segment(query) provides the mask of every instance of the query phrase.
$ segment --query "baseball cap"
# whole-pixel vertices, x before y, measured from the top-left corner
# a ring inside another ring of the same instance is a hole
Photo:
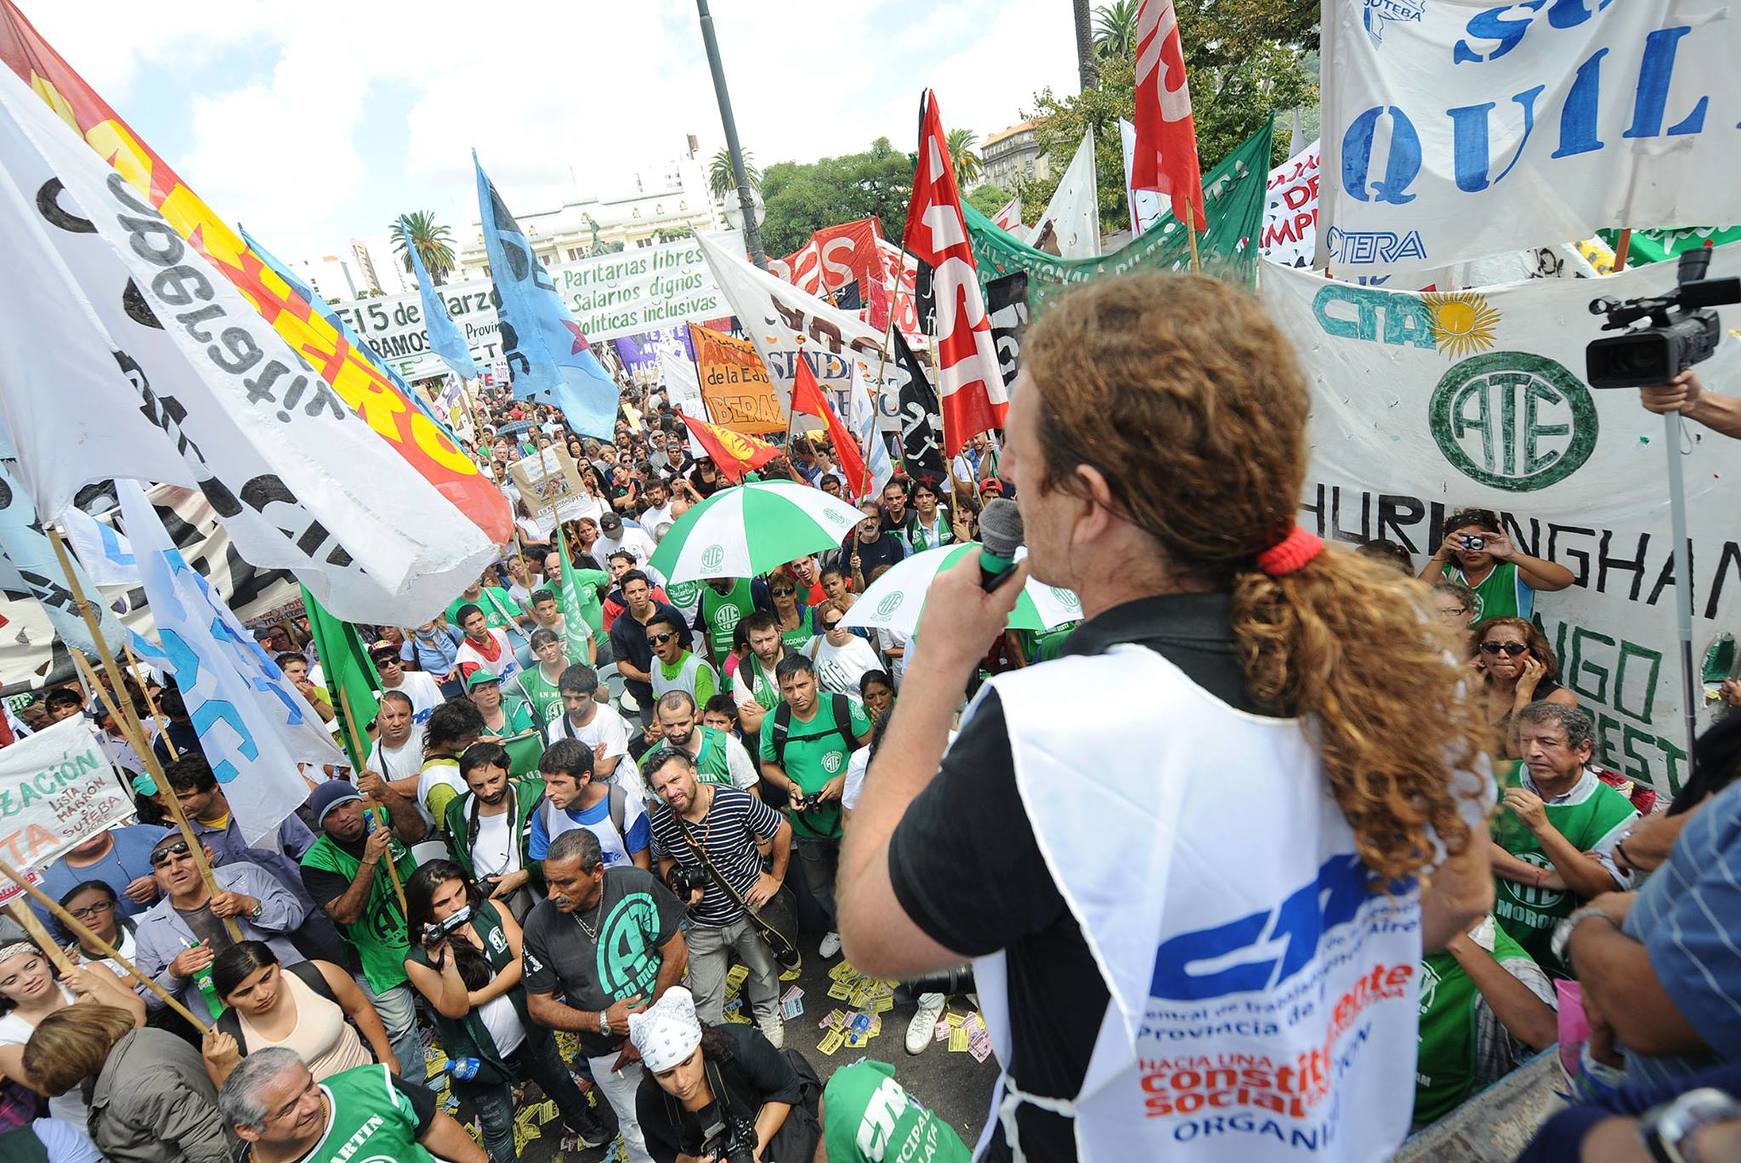
[[[378,640],[369,647],[369,655],[372,661],[380,662],[385,659],[391,659],[395,660],[400,658],[400,650],[391,643],[384,640]]]
[[[502,681],[497,675],[480,666],[467,677],[465,685],[468,691],[473,690],[485,685],[498,684]]]
[[[361,800],[361,796],[355,786],[343,779],[332,779],[318,786],[309,796],[308,805],[318,828],[323,825],[325,817],[338,805],[353,800]]]
[[[1001,481],[997,479],[988,479],[979,486],[980,495],[993,494],[1001,496],[1004,492],[1004,487]]]
[[[614,533],[622,528],[622,518],[614,512],[606,512],[601,517],[599,523],[602,530]]]

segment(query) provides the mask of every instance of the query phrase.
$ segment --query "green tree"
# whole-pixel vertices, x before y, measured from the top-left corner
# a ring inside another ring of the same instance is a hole
[[[1176,0],[1201,165],[1205,173],[1279,111],[1317,104],[1318,5],[1310,0]],[[1040,119],[1036,137],[1052,161],[1052,175],[1018,182],[1015,191],[1027,206],[1046,206],[1083,134],[1091,129],[1095,135],[1100,211],[1107,226],[1128,222],[1118,118],[1134,118],[1134,61],[1129,53],[1102,60],[1098,87],[1062,98],[1048,88],[1036,94],[1030,116]],[[1282,131],[1275,142],[1274,162],[1285,160],[1289,134]]]
[[[966,202],[988,217],[992,216],[1011,200],[1014,195],[1010,191],[989,182],[977,185],[964,195]]]
[[[866,217],[877,217],[884,236],[898,239],[904,229],[914,172],[914,157],[894,148],[887,138],[878,138],[868,151],[809,163],[781,162],[768,167],[761,188],[767,206],[760,226],[767,254],[782,256],[798,249],[820,228]]]
[[[1111,3],[1101,5],[1095,10],[1093,43],[1096,54],[1102,58],[1128,57],[1135,52],[1137,41],[1137,26],[1141,0],[1112,0]]]
[[[721,149],[711,158],[708,180],[710,192],[715,200],[722,201],[738,187],[727,149]],[[760,190],[763,180],[763,175],[753,162],[753,155],[748,151],[744,151],[743,158],[747,182],[752,189]]]
[[[407,244],[414,246],[435,285],[442,285],[456,264],[451,242],[451,232],[447,226],[437,223],[431,211],[417,211],[403,216],[391,225],[390,234],[394,251],[400,258],[407,272],[413,268]]]
[[[975,182],[982,176],[983,168],[980,157],[975,150],[977,135],[970,129],[959,127],[947,132],[946,144],[959,186],[963,188]]]

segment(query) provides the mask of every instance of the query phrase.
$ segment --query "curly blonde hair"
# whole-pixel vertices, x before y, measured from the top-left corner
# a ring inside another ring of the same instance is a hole
[[[1469,676],[1450,633],[1436,625],[1426,586],[1389,565],[1332,547],[1296,572],[1273,578],[1256,567],[1256,556],[1280,542],[1293,527],[1305,475],[1308,393],[1292,349],[1249,294],[1208,276],[1143,273],[1086,283],[1057,298],[1026,336],[1022,364],[1038,390],[1043,489],[1077,490],[1076,466],[1091,465],[1106,479],[1119,515],[1151,536],[1175,576],[1232,593],[1232,621],[1249,694],[1268,710],[1308,721],[1334,798],[1355,833],[1359,856],[1381,883],[1417,875],[1435,858],[1434,835],[1455,855],[1472,840],[1453,793],[1453,773],[1477,765],[1486,731],[1464,689]]]

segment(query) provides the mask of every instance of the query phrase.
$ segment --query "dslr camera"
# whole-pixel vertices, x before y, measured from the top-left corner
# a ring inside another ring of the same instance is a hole
[[[701,1154],[703,1158],[712,1157],[720,1163],[754,1163],[757,1144],[757,1138],[753,1124],[745,1121],[717,1118],[704,1129],[704,1144]]]
[[[680,865],[674,863],[666,878],[668,886],[681,903],[687,905],[690,897],[696,888],[703,887],[689,871]]]
[[[1588,345],[1586,379],[1592,388],[1631,388],[1660,384],[1713,355],[1723,333],[1715,306],[1741,303],[1741,277],[1706,278],[1712,252],[1707,247],[1684,251],[1679,257],[1676,288],[1667,295],[1620,301],[1600,297],[1589,304],[1591,313],[1608,317],[1601,330],[1621,330],[1623,334],[1597,339]],[[1638,321],[1648,319],[1648,326],[1633,327]]]

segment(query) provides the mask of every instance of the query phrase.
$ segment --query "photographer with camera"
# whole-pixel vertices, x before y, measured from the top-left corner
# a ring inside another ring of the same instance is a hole
[[[756,1029],[743,1025],[701,1026],[690,991],[679,987],[669,990],[652,1008],[629,1017],[631,1040],[641,1054],[645,1074],[636,1097],[637,1117],[655,1163],[810,1163],[822,1134],[818,1118],[819,1081],[806,1061],[793,1051],[780,1052]]]
[[[478,1110],[491,1163],[512,1163],[514,1158],[515,1085],[531,1080],[557,1104],[568,1132],[587,1148],[602,1146],[609,1137],[562,1063],[550,1032],[530,1020],[522,977],[522,930],[505,904],[485,897],[478,884],[457,863],[437,859],[422,866],[406,885],[409,927],[418,938],[408,951],[404,968],[411,983],[428,1004],[438,1036],[452,1063],[453,1090]]]
[[[1656,414],[1675,412],[1700,423],[1721,434],[1736,439],[1741,439],[1741,399],[1713,394],[1705,388],[1696,372],[1684,370],[1663,384],[1640,388],[1641,403],[1649,411]]]
[[[1443,523],[1444,540],[1418,577],[1430,586],[1444,580],[1466,585],[1475,595],[1474,623],[1497,617],[1531,618],[1536,593],[1562,591],[1573,584],[1576,576],[1563,565],[1527,554],[1513,547],[1497,514],[1490,510],[1474,508],[1453,512]]]

